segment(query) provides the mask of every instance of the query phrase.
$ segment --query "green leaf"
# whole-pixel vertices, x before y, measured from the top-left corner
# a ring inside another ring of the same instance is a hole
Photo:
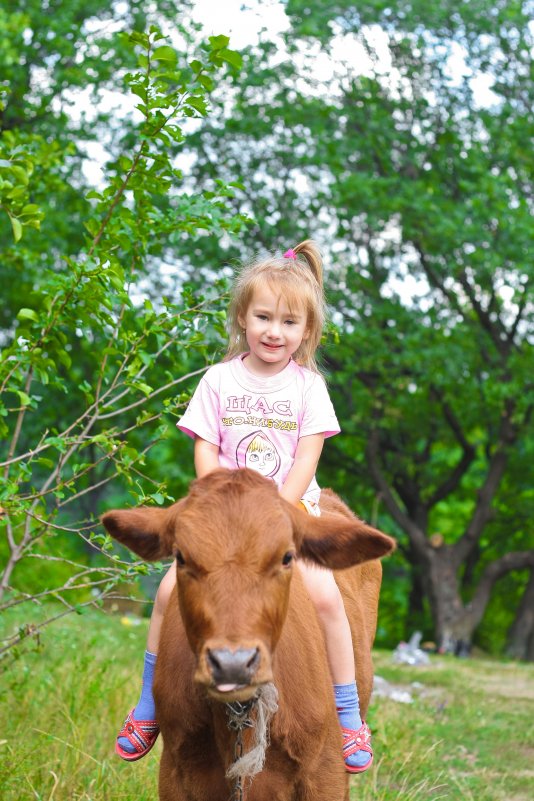
[[[27,186],[29,182],[29,175],[27,171],[23,168],[17,165],[11,165],[11,171],[19,183],[23,185],[23,186]]]
[[[154,389],[147,384],[143,382],[136,382],[135,385],[136,389],[139,389],[146,396],[150,395],[153,390]]]
[[[15,392],[19,397],[22,406],[26,406],[30,405],[31,401],[31,398],[24,391],[20,390],[16,390]]]
[[[30,320],[38,322],[39,318],[35,310],[28,308],[21,308],[17,314],[17,319],[21,320]]]
[[[199,83],[208,91],[212,91],[216,85],[214,80],[210,76],[202,74],[198,76]]]
[[[230,41],[229,37],[225,35],[219,35],[217,36],[210,36],[209,41],[212,49],[217,50],[221,50],[222,48],[226,48]]]
[[[132,85],[130,88],[131,92],[145,101],[147,96],[147,88],[142,85]],[[90,197],[89,193],[87,196]]]
[[[236,51],[225,49],[218,53],[219,57],[224,61],[239,70],[242,68],[243,60],[241,54]]]
[[[21,216],[30,215],[34,216],[40,212],[40,207],[36,204],[31,203],[23,206],[21,213]]]
[[[207,106],[206,101],[203,97],[195,96],[191,96],[186,100],[186,104],[191,107],[198,111],[203,115],[207,115]]]
[[[149,43],[149,38],[147,34],[137,31],[133,31],[129,36],[129,40],[133,43],[142,45],[148,49]]]
[[[169,61],[173,63],[177,61],[177,54],[175,50],[171,47],[167,45],[163,45],[155,49],[153,53],[153,59],[160,61]]]
[[[56,466],[56,462],[48,458],[44,457],[39,457],[35,462],[41,466],[51,469],[52,469]]]
[[[21,241],[22,233],[22,225],[20,221],[16,217],[9,215],[11,223],[15,242]]]

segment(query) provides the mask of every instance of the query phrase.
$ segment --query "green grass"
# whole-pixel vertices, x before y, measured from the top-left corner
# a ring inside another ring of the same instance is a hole
[[[2,662],[0,678],[0,797],[4,801],[156,801],[159,742],[150,757],[134,764],[123,763],[112,753],[116,730],[137,695],[146,634],[146,620],[136,627],[124,626],[120,618],[89,612],[81,616],[68,616],[44,631],[40,647],[31,646]],[[351,779],[351,798],[355,801],[531,801],[534,769],[534,666],[480,659],[465,661],[435,656],[430,667],[420,668],[393,666],[390,653],[381,650],[375,654],[376,672],[394,684],[408,689],[414,680],[422,685],[410,705],[379,698],[373,701],[369,719],[374,736],[375,764],[368,773]],[[1,624],[9,630],[25,621],[5,614]]]

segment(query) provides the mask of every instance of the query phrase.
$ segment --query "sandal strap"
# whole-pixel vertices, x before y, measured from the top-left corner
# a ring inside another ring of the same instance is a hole
[[[125,737],[139,753],[151,747],[158,735],[160,730],[157,721],[153,720],[136,720],[133,716],[135,710],[133,708],[126,718],[123,727],[117,737]]]
[[[362,750],[372,754],[371,741],[371,733],[367,724],[363,722],[361,727],[357,730],[342,727],[343,741],[343,755],[345,759],[357,752]]]

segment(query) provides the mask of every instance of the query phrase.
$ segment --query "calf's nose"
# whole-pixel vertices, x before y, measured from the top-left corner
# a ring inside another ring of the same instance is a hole
[[[232,690],[238,685],[249,685],[260,663],[260,655],[259,648],[239,648],[234,651],[225,648],[207,649],[206,658],[209,670],[214,682],[218,689]]]

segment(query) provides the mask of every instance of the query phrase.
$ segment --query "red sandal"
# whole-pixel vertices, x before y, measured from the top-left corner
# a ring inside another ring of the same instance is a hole
[[[369,728],[364,721],[358,730],[349,729],[342,727],[343,741],[343,755],[345,762],[348,757],[361,750],[367,752],[372,755],[370,759],[364,766],[352,766],[345,763],[346,770],[350,773],[361,773],[366,771],[370,768],[373,761],[373,753],[370,742],[371,740],[371,733]]]
[[[121,730],[117,736],[117,740],[115,746],[115,752],[123,759],[127,761],[135,761],[142,758],[151,750],[155,743],[160,731],[159,726],[155,720],[136,720],[133,716],[135,710],[133,708],[128,715]],[[136,750],[133,754],[122,748],[118,741],[120,737],[126,737]]]

